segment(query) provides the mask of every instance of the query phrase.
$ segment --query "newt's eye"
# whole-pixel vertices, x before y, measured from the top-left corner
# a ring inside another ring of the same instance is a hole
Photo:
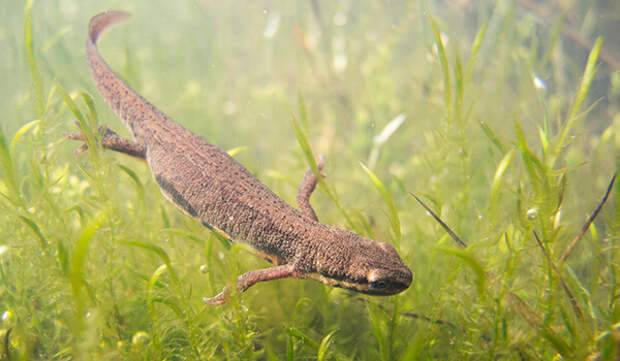
[[[369,283],[369,287],[370,289],[379,290],[385,289],[387,286],[387,282],[383,280],[378,280]]]

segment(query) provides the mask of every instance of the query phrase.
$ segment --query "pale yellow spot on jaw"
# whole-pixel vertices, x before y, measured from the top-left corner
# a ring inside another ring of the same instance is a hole
[[[371,282],[377,281],[378,277],[378,272],[376,270],[372,270],[368,275],[368,280],[369,284]]]

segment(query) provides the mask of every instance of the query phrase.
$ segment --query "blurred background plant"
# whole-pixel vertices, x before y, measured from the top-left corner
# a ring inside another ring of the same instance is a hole
[[[599,203],[619,163],[620,5],[614,1],[388,1],[228,2],[108,1],[104,4],[64,0],[0,3],[5,18],[0,30],[2,81],[0,92],[0,220],[0,359],[143,359],[178,360],[189,359],[355,359],[366,360],[427,359],[614,359],[619,356],[618,255],[620,188],[615,186],[605,207],[569,254],[570,244]],[[134,18],[106,35],[99,48],[104,57],[135,89],[183,125],[229,152],[279,195],[293,204],[298,182],[316,154],[326,154],[328,178],[312,199],[320,219],[396,245],[416,276],[412,287],[402,295],[386,298],[366,297],[307,281],[285,280],[258,285],[229,305],[217,308],[203,306],[200,298],[213,295],[242,272],[268,265],[239,245],[229,245],[163,200],[145,164],[96,148],[78,157],[72,153],[79,144],[65,140],[62,133],[75,131],[76,119],[93,140],[101,123],[126,136],[127,132],[94,90],[84,57],[85,26],[92,15],[108,8],[130,11]],[[469,246],[461,250],[408,193],[418,194]]]

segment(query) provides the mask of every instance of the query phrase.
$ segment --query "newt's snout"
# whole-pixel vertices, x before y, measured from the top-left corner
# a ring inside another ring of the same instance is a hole
[[[376,269],[371,267],[366,276],[368,287],[360,291],[372,295],[393,295],[402,292],[408,288],[412,281],[412,272],[402,260],[393,246],[387,243],[378,243],[374,244],[380,249],[376,251],[377,253],[375,265]]]
[[[412,273],[406,265],[402,264],[402,266],[397,269],[391,269],[387,270],[383,269],[375,269],[370,272],[367,278],[368,282],[368,287],[360,291],[366,294],[375,295],[392,295],[400,293],[409,288],[412,281]]]

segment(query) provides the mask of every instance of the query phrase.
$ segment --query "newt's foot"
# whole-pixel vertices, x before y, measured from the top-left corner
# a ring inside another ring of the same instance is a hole
[[[144,161],[146,158],[146,147],[142,144],[132,141],[122,137],[115,132],[104,126],[100,126],[98,130],[99,134],[99,140],[101,145],[104,149],[108,149],[128,155]],[[88,150],[88,147],[85,135],[81,132],[72,133],[64,134],[68,139],[77,140],[84,143],[81,147],[76,150],[74,154],[80,154]],[[76,122],[78,129],[82,127]]]
[[[83,153],[88,150],[87,140],[85,135],[84,135],[83,131],[79,122],[75,121],[75,124],[80,131],[81,132],[67,133],[62,134],[67,138],[73,140],[81,141],[83,144],[79,148],[74,151],[74,154],[78,155]],[[102,137],[110,130],[104,126],[99,126],[98,131],[100,136]]]
[[[231,297],[230,293],[230,287],[225,287],[222,292],[215,296],[210,298],[205,297],[203,298],[203,302],[212,306],[219,306],[224,304],[230,301]]]
[[[84,135],[81,133],[66,133],[62,134],[68,139],[82,141],[83,143],[80,147],[74,150],[74,154],[79,155],[87,151],[88,150],[88,146],[85,139]]]

